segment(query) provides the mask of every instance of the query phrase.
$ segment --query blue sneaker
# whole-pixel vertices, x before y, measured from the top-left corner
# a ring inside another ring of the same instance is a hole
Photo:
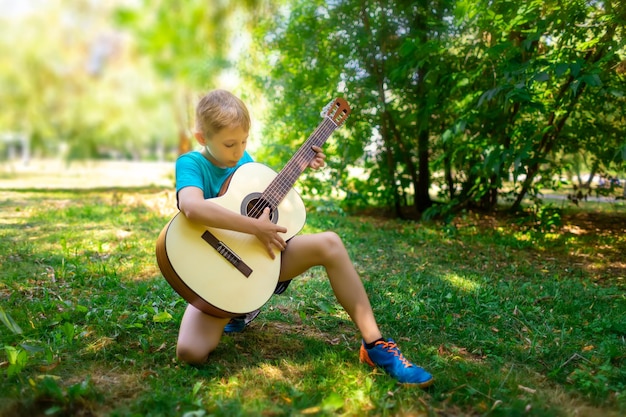
[[[228,322],[224,328],[224,333],[238,333],[243,331],[247,325],[257,317],[260,312],[260,308],[251,312],[241,316],[234,317]]]
[[[224,333],[237,333],[241,332],[245,329],[246,323],[245,324],[245,319],[242,315],[242,317],[237,317],[231,318],[224,328]]]
[[[360,350],[360,361],[368,364],[372,367],[380,367],[401,383],[406,384],[414,384],[421,388],[425,388],[433,384],[434,380],[432,375],[422,368],[412,363],[405,358],[393,340],[389,338],[388,342],[378,341],[373,348],[367,349],[363,341]]]

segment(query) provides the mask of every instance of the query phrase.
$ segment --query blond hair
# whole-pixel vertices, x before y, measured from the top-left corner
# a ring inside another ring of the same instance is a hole
[[[201,133],[205,138],[209,138],[216,133],[227,127],[241,126],[247,132],[250,128],[251,123],[249,113],[247,108],[243,101],[228,91],[222,90],[212,90],[201,98],[196,108],[196,130]]]

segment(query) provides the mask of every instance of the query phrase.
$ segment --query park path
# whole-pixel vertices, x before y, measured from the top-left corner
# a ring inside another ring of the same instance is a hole
[[[24,165],[21,161],[0,163],[0,189],[76,189],[122,187],[174,187],[174,162],[120,161],[75,161],[69,164],[61,160],[32,160],[28,165]],[[616,196],[597,196],[592,194],[586,198],[588,202],[616,203]],[[543,198],[546,202],[555,201],[561,202],[569,198],[562,194],[544,193]]]
[[[123,161],[76,161],[69,164],[59,160],[33,160],[27,166],[20,162],[7,163],[7,162],[0,163],[0,189],[72,189],[122,187],[141,187],[152,186],[173,187],[174,181],[174,162],[145,162]]]

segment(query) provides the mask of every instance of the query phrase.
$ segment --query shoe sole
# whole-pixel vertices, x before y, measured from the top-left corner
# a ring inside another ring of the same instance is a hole
[[[408,386],[413,387],[418,387],[422,389],[428,388],[429,387],[433,385],[435,381],[433,377],[429,380],[421,383],[399,383],[399,384]]]

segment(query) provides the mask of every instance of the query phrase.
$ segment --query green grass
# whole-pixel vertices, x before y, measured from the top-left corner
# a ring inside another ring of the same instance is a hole
[[[174,212],[173,192],[158,188],[134,189],[53,191],[35,190],[3,191],[0,201],[0,319],[0,414],[8,416],[66,415],[157,416],[317,415],[568,416],[620,415],[626,412],[626,207],[618,204],[564,211],[557,227],[545,228],[516,219],[464,213],[448,224],[388,220],[371,216],[349,216],[310,212],[305,233],[334,229],[343,238],[364,281],[384,335],[396,339],[406,356],[433,372],[437,385],[427,391],[395,384],[388,376],[358,363],[359,334],[337,303],[322,270],[315,268],[293,283],[284,295],[272,298],[259,318],[242,334],[226,336],[206,366],[192,367],[176,362],[175,349],[178,326],[185,304],[160,275],[153,255],[156,236]]]

